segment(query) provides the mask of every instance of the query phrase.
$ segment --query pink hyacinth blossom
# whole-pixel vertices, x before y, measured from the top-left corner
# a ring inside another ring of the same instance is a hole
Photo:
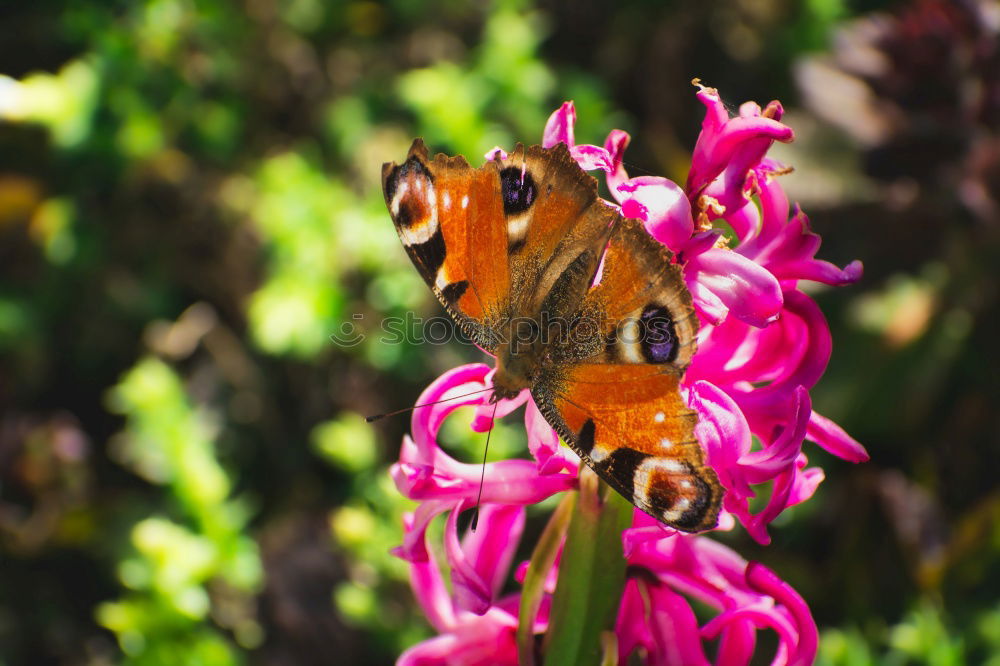
[[[731,118],[717,91],[699,84],[698,98],[707,108],[701,131],[695,146],[685,189],[694,204],[704,195],[715,201],[727,212],[741,208],[748,200],[748,178],[775,140],[789,142],[794,138],[793,130],[779,122],[784,112],[779,102],[772,102],[762,111],[759,106],[751,102],[742,105],[738,116]]]
[[[842,268],[816,257],[820,244],[803,212],[790,204],[779,182],[786,168],[765,156],[774,141],[792,141],[793,131],[781,122],[781,104],[744,104],[732,119],[716,90],[700,86],[697,96],[707,109],[685,187],[653,175],[629,179],[622,157],[631,137],[621,130],[610,131],[603,147],[575,144],[575,108],[567,101],[548,118],[542,146],[565,143],[582,169],[604,169],[609,189],[623,215],[641,220],[651,236],[672,250],[700,319],[697,350],[685,375],[681,395],[699,417],[695,433],[725,491],[718,529],[732,529],[737,522],[759,543],[769,544],[768,526],[785,510],[812,497],[824,477],[822,469],[810,467],[803,446],[806,440],[851,463],[867,460],[867,451],[834,422],[814,411],[809,392],[827,367],[833,342],[820,308],[798,286],[803,279],[841,286],[860,279],[862,265],[855,261]],[[501,596],[510,575],[522,582],[527,564],[512,561],[524,529],[525,506],[576,487],[579,458],[560,441],[527,393],[490,405],[491,369],[484,364],[469,364],[446,372],[424,391],[413,414],[410,431],[390,472],[400,492],[419,503],[405,519],[403,543],[394,552],[409,563],[414,594],[438,635],[407,650],[399,659],[402,664],[448,663],[463,664],[515,663],[519,593]],[[640,650],[650,664],[747,664],[758,649],[758,632],[769,629],[779,637],[774,664],[811,664],[817,649],[817,628],[803,599],[765,566],[747,561],[709,536],[682,534],[636,510],[631,527],[621,534],[628,574],[615,628],[621,662]],[[475,505],[482,466],[460,462],[441,449],[436,438],[443,422],[461,405],[475,408],[471,429],[485,433],[495,420],[522,408],[530,458],[487,463],[478,531],[459,533],[459,514]],[[539,634],[548,628],[548,611],[563,552],[545,577],[544,594],[532,630]],[[428,525],[444,515],[444,544],[428,548]],[[715,616],[702,624],[693,612],[692,601],[714,608]],[[712,224],[721,218],[736,233],[728,242]],[[750,502],[765,492],[762,507],[751,513]],[[507,154],[497,147],[486,158]]]

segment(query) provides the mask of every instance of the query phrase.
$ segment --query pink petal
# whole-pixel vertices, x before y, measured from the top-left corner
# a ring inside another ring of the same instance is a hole
[[[445,550],[451,571],[454,602],[457,610],[465,610],[481,616],[489,610],[493,596],[491,585],[481,574],[467,557],[460,544],[457,534],[457,518],[462,508],[466,508],[461,502],[449,515],[445,529]]]
[[[560,108],[551,114],[544,128],[542,144],[543,148],[550,148],[561,142],[570,147],[575,146],[574,133],[574,128],[576,120],[576,114],[574,105],[572,101],[565,101]]]
[[[623,163],[623,155],[630,142],[630,135],[622,130],[614,129],[609,134],[604,144],[604,148],[609,154],[612,168],[607,174],[607,185],[613,196],[621,203],[620,193],[617,188],[629,178]]]
[[[504,149],[498,146],[496,146],[485,153],[484,157],[488,161],[505,161],[508,159],[509,155]]]
[[[695,148],[685,190],[692,201],[696,201],[703,192],[713,197],[728,211],[742,207],[747,199],[744,189],[749,171],[758,165],[774,140],[791,141],[795,135],[791,129],[774,119],[781,116],[780,104],[769,104],[766,118],[755,106],[743,106],[739,117],[730,118],[717,92],[713,89],[702,87],[697,96],[706,107],[706,115]]]
[[[811,498],[814,494],[819,485],[825,478],[825,474],[823,470],[816,467],[812,467],[800,471],[797,475],[789,496],[787,506],[794,506],[803,502]]]
[[[763,327],[779,317],[783,303],[781,286],[772,274],[754,262],[732,251],[723,249],[711,249],[690,259],[684,266],[684,278],[695,301],[695,305],[709,314],[711,323],[719,323],[718,312],[721,304],[729,314],[754,326]]]
[[[592,170],[599,169],[609,172],[613,169],[611,158],[606,149],[594,145],[584,144],[570,147],[570,154],[583,170]]]
[[[869,461],[869,455],[863,446],[849,435],[838,425],[829,419],[813,411],[807,428],[807,438],[815,442],[830,453],[847,461],[857,463]]]
[[[491,369],[486,364],[476,363],[457,367],[444,373],[422,392],[415,404],[428,405],[414,410],[411,417],[411,434],[423,461],[430,461],[433,457],[433,451],[436,447],[435,438],[440,425],[449,414],[459,407],[469,404],[481,404],[487,400],[489,393],[483,389],[489,388],[485,380]],[[461,395],[469,394],[475,391],[483,391],[465,397],[441,402],[439,401]]]
[[[761,215],[760,210],[753,201],[748,201],[743,206],[732,211],[733,212],[726,211],[725,219],[733,229],[737,237],[741,242],[740,249],[742,249],[744,244],[758,233],[761,221]]]
[[[445,632],[455,625],[455,616],[451,598],[442,576],[439,567],[433,555],[425,561],[411,563],[410,570],[411,587],[418,602],[432,627],[440,632]]]
[[[676,252],[684,246],[693,233],[693,224],[690,205],[681,188],[673,182],[661,177],[641,176],[622,183],[618,188],[624,216],[642,220],[648,232],[659,241]]]
[[[442,666],[447,665],[478,666],[517,666],[517,654],[515,636],[517,620],[511,613],[497,608],[492,608],[486,614],[479,616],[466,613],[451,632],[423,641],[405,651],[396,662],[398,666]]]
[[[639,584],[635,578],[630,578],[626,581],[616,622],[615,631],[618,640],[619,660],[621,664],[628,663],[628,658],[640,645],[648,650],[653,647],[653,642],[646,616],[646,600],[639,588]]]
[[[763,483],[773,478],[779,473],[793,467],[800,452],[811,412],[811,401],[804,387],[799,386],[791,396],[793,405],[791,409],[792,421],[783,427],[779,436],[759,450],[743,454],[738,461],[745,470],[751,483]]]
[[[654,585],[649,587],[651,602],[651,631],[657,650],[651,656],[650,663],[674,666],[696,666],[709,664],[702,647],[696,618],[688,602],[665,585]]]
[[[698,381],[691,387],[689,405],[699,413],[699,421],[695,428],[697,438],[706,451],[709,465],[717,472],[724,487],[742,497],[753,496],[739,463],[740,459],[749,453],[752,444],[750,431],[745,418],[733,399],[722,390],[706,381]]]
[[[818,647],[818,630],[807,604],[795,590],[762,564],[752,561],[747,568],[747,581],[754,588],[771,596],[788,610],[796,624],[797,640],[789,646],[789,666],[805,666],[814,662]]]
[[[820,237],[810,230],[808,218],[798,210],[791,220],[785,223],[783,219],[780,228],[772,229],[740,247],[736,251],[764,266],[780,280],[792,280],[807,279],[833,285],[845,285],[860,279],[863,267],[859,261],[850,262],[843,270],[831,263],[815,259],[820,243]]]
[[[720,641],[715,663],[721,666],[737,666],[750,663],[756,647],[756,632],[753,623],[748,620],[737,619],[727,623],[721,631]]]
[[[478,527],[475,532],[469,530],[462,539],[462,548],[473,567],[483,580],[488,581],[494,598],[500,593],[503,585],[506,580],[524,529],[525,519],[525,511],[524,506],[488,504],[481,507]]]
[[[565,471],[577,475],[580,458],[568,448],[559,446],[559,436],[548,423],[539,411],[533,400],[529,399],[527,405],[525,415],[525,423],[527,434],[529,451],[537,461],[539,474],[545,475],[554,474]]]

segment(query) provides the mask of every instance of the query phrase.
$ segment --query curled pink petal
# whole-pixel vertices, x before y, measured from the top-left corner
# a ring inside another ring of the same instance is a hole
[[[747,469],[751,483],[762,483],[774,477],[779,471],[787,469],[793,465],[800,452],[811,412],[811,401],[804,387],[799,386],[792,395],[792,424],[781,429],[781,434],[761,450],[745,453],[740,458],[739,463]]]
[[[528,399],[525,415],[525,423],[528,439],[529,452],[536,459],[539,474],[554,474],[565,471],[576,475],[579,464],[579,458],[570,448],[560,446],[558,435],[541,414],[533,400]]]
[[[513,505],[488,504],[481,507],[479,517],[479,523],[476,531],[469,530],[462,539],[462,550],[481,580],[486,582],[493,598],[498,596],[509,571],[525,524],[525,510],[523,506]]]
[[[651,633],[656,647],[657,663],[666,665],[707,666],[708,662],[701,643],[696,619],[694,613],[686,600],[667,586],[650,586],[651,615],[650,622],[652,629]]]
[[[542,147],[550,148],[561,142],[570,147],[575,146],[574,133],[574,128],[576,120],[576,114],[574,105],[572,101],[565,101],[559,109],[552,113],[547,121],[543,132]]]
[[[736,251],[767,268],[780,280],[793,280],[806,279],[834,285],[845,285],[860,279],[863,267],[859,261],[852,261],[843,270],[828,262],[816,259],[815,255],[820,245],[820,238],[810,230],[808,218],[798,210],[792,219],[778,229],[762,234],[750,242],[740,246]]]
[[[445,550],[451,571],[454,601],[457,610],[464,610],[481,616],[489,610],[492,599],[492,592],[490,581],[486,580],[469,559],[461,546],[457,533],[457,516],[464,505],[460,504],[449,514],[445,529]]]
[[[507,611],[494,607],[480,617],[466,612],[450,632],[421,642],[405,651],[397,661],[397,666],[435,666],[442,665],[483,666],[517,666],[516,630],[517,622],[516,616]]]
[[[630,142],[630,134],[621,130],[615,129],[610,132],[604,144],[604,148],[608,152],[611,162],[611,168],[607,174],[607,185],[613,197],[621,203],[621,194],[617,188],[629,178],[623,163],[623,155]]]
[[[758,165],[774,141],[791,141],[795,135],[792,130],[776,120],[781,117],[781,106],[776,103],[769,104],[767,114],[761,114],[758,107],[744,105],[739,116],[731,119],[715,89],[702,87],[697,96],[706,107],[706,115],[695,148],[685,190],[693,203],[704,193],[708,193],[728,211],[742,207],[747,199],[744,190],[748,174]],[[708,192],[709,185],[715,186]]]
[[[624,216],[642,220],[650,234],[675,252],[681,250],[693,233],[693,224],[690,205],[681,188],[668,179],[650,176],[642,176],[625,181],[618,188]]]
[[[747,568],[747,580],[752,587],[769,595],[788,609],[796,625],[798,637],[794,644],[789,646],[789,666],[809,665],[814,662],[818,647],[818,632],[815,622],[807,605],[800,595],[789,585],[777,577],[771,570],[758,562],[751,562]]]
[[[718,316],[721,307],[727,313],[754,326],[763,327],[778,318],[782,310],[783,298],[781,286],[772,274],[754,262],[732,251],[723,249],[711,249],[689,260],[684,268],[684,278],[697,307],[709,313],[711,323],[720,323],[724,318]]]
[[[504,149],[499,146],[496,146],[485,153],[484,157],[487,161],[506,160],[508,159],[509,155]]]
[[[812,412],[809,422],[806,436],[830,453],[850,462],[858,463],[865,462],[871,458],[863,446],[849,435],[837,424],[816,412]]]
[[[453,605],[439,567],[433,556],[428,559],[411,564],[411,587],[418,602],[431,625],[439,632],[447,631],[455,625],[455,615]]]
[[[750,430],[742,413],[733,399],[722,390],[706,381],[699,381],[691,387],[689,404],[699,413],[699,421],[696,427],[696,436],[706,451],[709,464],[716,470],[721,482],[726,489],[740,497],[752,496],[752,492],[740,466],[740,460],[750,452],[752,442]]]
[[[715,663],[721,666],[739,666],[750,663],[756,647],[756,628],[752,621],[745,619],[733,619],[725,624],[720,633],[719,647]],[[705,635],[705,627],[702,634]]]
[[[594,170],[599,169],[609,173],[613,169],[611,158],[606,149],[594,145],[584,144],[582,145],[575,145],[570,148],[570,154],[583,170]]]

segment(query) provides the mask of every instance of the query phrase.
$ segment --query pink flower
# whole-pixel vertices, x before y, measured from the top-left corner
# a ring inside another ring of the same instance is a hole
[[[779,121],[784,112],[779,102],[773,101],[762,111],[756,103],[748,102],[741,106],[737,117],[731,118],[717,91],[700,85],[696,80],[699,90],[697,97],[706,106],[706,113],[695,148],[685,189],[696,208],[701,208],[697,201],[702,197],[709,197],[726,212],[741,208],[749,199],[749,194],[754,186],[750,178],[774,140],[789,142],[795,137],[793,131]]]
[[[614,169],[611,156],[607,148],[587,144],[579,145],[575,144],[574,129],[576,118],[575,108],[572,101],[567,101],[549,117],[544,130],[542,144],[543,148],[550,148],[560,143],[564,143],[569,149],[571,155],[583,170],[594,170],[599,169],[611,173]],[[498,146],[485,153],[486,160],[492,160],[499,156],[503,159],[507,159],[508,153]]]
[[[756,647],[756,631],[770,629],[777,633],[779,642],[774,664],[812,664],[817,650],[817,629],[806,604],[794,590],[761,564],[747,562],[725,546],[705,537],[674,535],[651,539],[643,528],[633,528],[622,534],[630,571],[616,625],[619,642],[619,658],[622,663],[640,646],[650,655],[649,664],[710,664],[703,645],[707,641],[719,640],[714,663],[723,665],[749,663]],[[700,628],[687,598],[696,600],[714,609],[719,614]],[[637,524],[647,520],[637,516]]]
[[[768,525],[785,510],[810,498],[824,477],[822,469],[810,467],[802,446],[807,438],[834,455],[853,462],[868,460],[864,448],[833,422],[813,411],[809,392],[824,372],[833,344],[820,308],[798,287],[802,279],[842,286],[861,278],[859,261],[842,268],[816,258],[820,243],[801,210],[791,208],[778,180],[785,169],[765,156],[773,140],[791,141],[793,130],[780,123],[782,106],[746,104],[731,119],[716,91],[701,86],[697,95],[707,109],[685,188],[659,176],[628,177],[622,158],[631,137],[613,129],[602,147],[575,144],[575,109],[569,101],[552,114],[545,128],[543,146],[564,142],[583,169],[602,168],[622,214],[642,220],[650,234],[673,251],[701,319],[697,350],[681,387],[688,405],[700,415],[696,434],[725,490],[719,529],[732,529],[737,520],[758,543],[769,543]],[[460,406],[477,406],[472,428],[481,433],[491,428],[491,372],[487,365],[473,364],[449,370],[426,389],[417,404],[438,403],[416,409],[392,476],[400,492],[420,503],[406,519],[403,544],[394,552],[410,563],[415,595],[439,635],[406,651],[400,663],[517,663],[516,635],[519,594],[501,596],[524,525],[524,506],[577,487],[578,457],[560,443],[526,392],[497,404],[498,419],[523,406],[530,458],[487,464],[479,531],[459,535],[457,515],[475,505],[482,467],[457,461],[438,447],[437,434],[446,417]],[[637,510],[632,525],[622,536],[629,570],[616,625],[620,660],[641,649],[651,664],[709,664],[705,643],[716,640],[715,664],[748,663],[757,646],[757,631],[775,630],[779,643],[773,664],[808,664],[816,657],[817,631],[804,600],[762,564],[750,563],[706,536],[677,533]],[[532,631],[547,630],[548,606],[559,570],[558,560],[546,577],[545,594]],[[446,513],[443,547],[429,549],[426,529],[433,518]],[[718,614],[701,626],[689,605],[692,599],[708,605]],[[713,225],[723,219],[735,232],[735,243],[727,243]],[[450,592],[433,552],[443,552],[451,581]],[[768,487],[764,508],[752,514],[750,501]],[[522,581],[526,563],[520,564],[514,579]]]

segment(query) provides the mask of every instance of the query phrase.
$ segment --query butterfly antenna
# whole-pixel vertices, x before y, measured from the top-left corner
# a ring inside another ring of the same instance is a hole
[[[366,422],[371,423],[386,417],[395,415],[423,407],[450,401],[493,390],[493,387],[487,388],[460,395],[450,397],[439,400],[416,405],[386,413],[367,416],[365,418]]]
[[[490,436],[495,425],[495,417],[499,401],[494,404],[493,414],[491,418],[491,427],[487,434],[486,447],[485,445],[482,467],[480,484],[471,523],[471,531],[475,533],[478,523],[480,502],[482,493],[485,475],[485,467]]]

